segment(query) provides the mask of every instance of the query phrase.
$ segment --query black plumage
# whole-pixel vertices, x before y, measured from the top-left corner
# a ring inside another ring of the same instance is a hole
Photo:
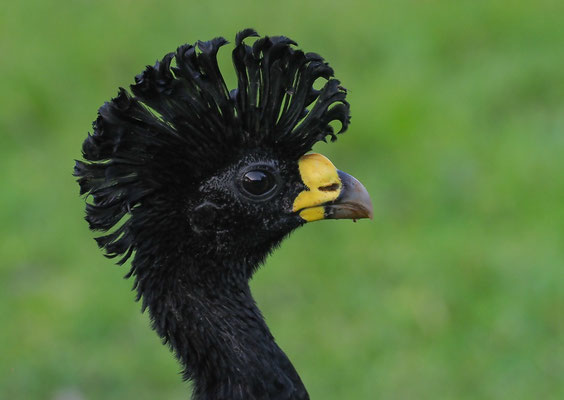
[[[325,218],[360,218],[372,215],[365,189],[353,178],[334,169],[330,163],[323,167],[334,182],[319,184],[319,199],[298,201],[299,196],[312,190],[305,182],[312,162],[325,163],[323,156],[303,157],[319,140],[337,139],[330,123],[340,121],[340,133],[348,129],[350,105],[345,101],[346,91],[333,76],[333,71],[320,55],[299,51],[292,40],[283,36],[258,38],[251,47],[243,42],[258,33],[248,28],[237,35],[232,55],[237,79],[237,88],[229,92],[215,59],[218,51],[227,41],[222,38],[181,46],[136,77],[130,94],[121,87],[117,96],[99,109],[92,132],[83,143],[83,161],[77,161],[74,173],[80,185],[80,193],[90,199],[86,204],[86,218],[91,229],[104,233],[95,240],[108,257],[120,257],[118,265],[132,257],[131,268],[127,276],[132,277],[143,310],[148,309],[154,329],[171,348],[183,366],[184,378],[194,380],[194,399],[307,399],[308,395],[298,375],[283,351],[277,346],[250,293],[248,281],[270,252],[292,231],[307,221]],[[318,91],[312,85],[320,78],[326,82]],[[361,194],[350,197],[350,192],[355,190]]]

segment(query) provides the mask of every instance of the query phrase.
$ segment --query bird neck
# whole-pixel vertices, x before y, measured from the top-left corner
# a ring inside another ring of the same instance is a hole
[[[171,347],[184,368],[184,378],[194,382],[194,400],[280,399],[305,400],[310,398],[301,380],[288,358],[275,342],[251,294],[248,282],[248,271],[253,271],[256,266],[232,262],[227,264],[210,261],[196,263],[191,260],[184,260],[182,268],[169,268],[161,278],[159,286],[154,284],[155,280],[151,280],[151,291],[143,293],[144,305],[148,306],[154,329]],[[147,286],[139,282],[138,290]]]

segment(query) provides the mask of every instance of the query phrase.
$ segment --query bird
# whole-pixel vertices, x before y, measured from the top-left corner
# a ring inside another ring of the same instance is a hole
[[[299,50],[297,43],[285,36],[261,36],[251,27],[236,33],[232,55],[237,87],[229,91],[216,58],[219,50],[229,42],[222,37],[182,45],[137,75],[129,91],[120,86],[116,96],[102,105],[82,146],[82,160],[75,160],[74,173],[85,201],[85,218],[91,230],[101,235],[94,239],[107,257],[116,259],[120,266],[130,261],[129,273],[143,313],[148,310],[151,327],[171,350],[181,366],[183,379],[192,381],[192,400],[304,400],[310,397],[299,375],[272,335],[252,295],[248,280],[288,235],[306,223],[329,219],[373,219],[373,206],[366,188],[354,177],[337,169],[327,157],[310,151],[316,142],[334,140],[350,126],[350,110],[346,90],[334,76],[334,71],[319,54]]]

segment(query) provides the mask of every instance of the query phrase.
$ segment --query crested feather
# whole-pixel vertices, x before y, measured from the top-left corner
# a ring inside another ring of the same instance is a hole
[[[333,71],[321,56],[296,49],[295,42],[284,36],[258,38],[252,46],[245,44],[245,39],[259,36],[253,29],[246,29],[236,35],[232,57],[237,79],[237,88],[229,91],[217,63],[217,51],[228,42],[223,37],[181,46],[173,53],[169,53],[136,77],[130,93],[121,87],[116,97],[102,106],[82,149],[84,161],[76,161],[74,173],[80,185],[80,193],[92,199],[86,206],[87,220],[91,229],[107,233],[96,240],[108,257],[122,256],[121,265],[148,239],[141,226],[148,225],[166,235],[167,229],[144,204],[151,203],[151,209],[166,213],[165,200],[179,198],[183,190],[190,190],[209,174],[223,167],[240,155],[243,150],[268,149],[283,157],[296,160],[312,148],[315,143],[330,137],[333,142],[336,138],[331,121],[341,122],[340,134],[346,130],[350,119],[346,91],[333,76]],[[319,91],[312,87],[319,77],[327,81]],[[134,264],[130,273],[139,273],[139,265]]]

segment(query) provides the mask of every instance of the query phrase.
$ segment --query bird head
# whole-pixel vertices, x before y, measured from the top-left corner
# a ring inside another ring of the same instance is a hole
[[[190,256],[203,260],[238,259],[252,265],[251,272],[284,237],[302,224],[323,219],[358,218],[372,217],[372,206],[366,190],[354,177],[338,170],[324,155],[308,153],[317,141],[336,140],[336,134],[346,131],[350,119],[346,91],[333,76],[333,70],[319,55],[298,50],[292,40],[283,36],[258,38],[250,47],[244,40],[258,34],[248,28],[237,35],[232,55],[237,79],[237,89],[228,90],[218,66],[216,55],[221,46],[227,43],[223,38],[181,46],[136,77],[130,93],[121,88],[116,97],[102,106],[93,125],[93,133],[83,143],[83,161],[77,161],[75,171],[83,194],[92,198],[86,205],[87,217],[91,229],[106,233],[96,240],[109,257],[121,256],[121,264],[133,254],[132,273],[139,275],[145,269],[161,265],[163,258]],[[336,120],[341,128],[335,133],[332,124]],[[324,81],[320,89],[313,88],[317,80]]]

